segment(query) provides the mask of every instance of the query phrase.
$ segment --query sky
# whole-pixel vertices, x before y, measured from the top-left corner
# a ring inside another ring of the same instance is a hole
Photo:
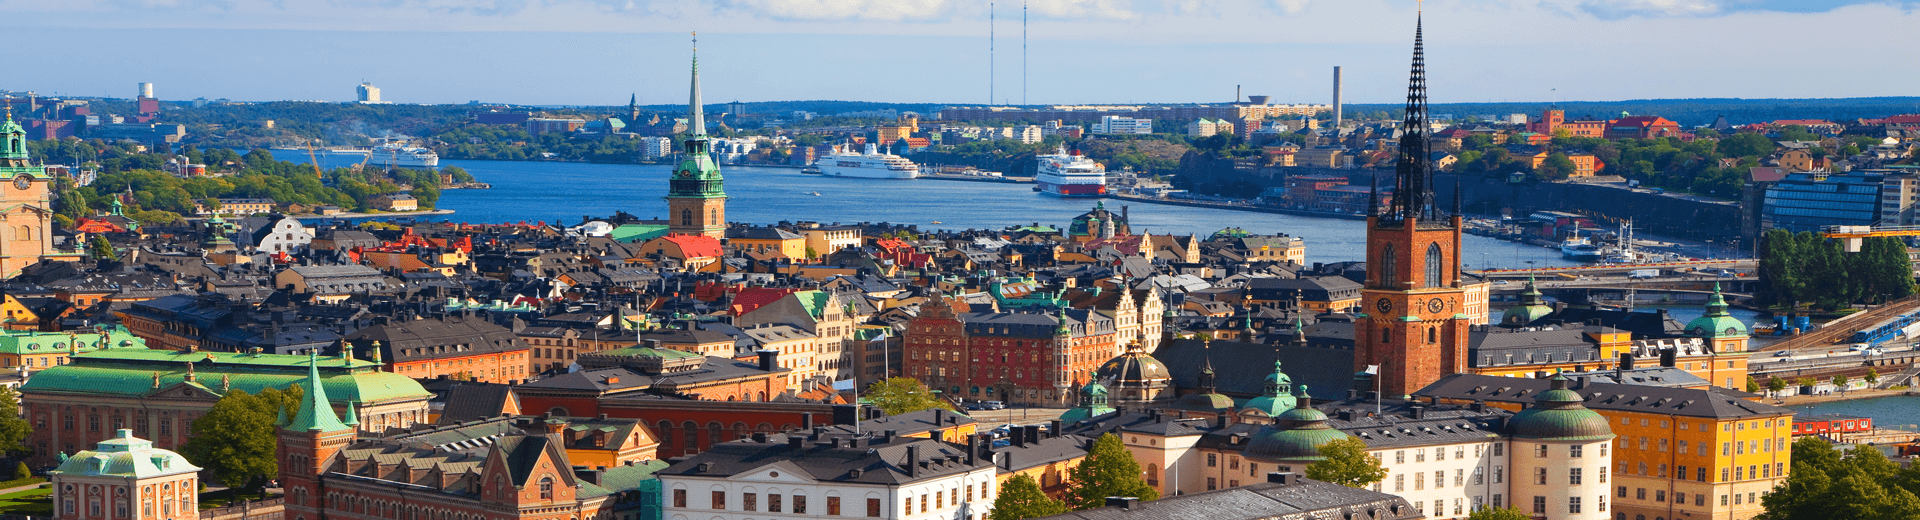
[[[1029,104],[1227,102],[1236,94],[1268,95],[1277,103],[1329,103],[1332,66],[1343,66],[1347,103],[1402,102],[1417,9],[1423,18],[1432,102],[1540,102],[1702,97],[1813,98],[1917,95],[1920,51],[1903,38],[1920,26],[1920,0],[1442,0],[1419,4],[1412,0],[1028,0],[1024,67],[1020,0],[994,1],[989,39],[989,1],[975,0],[0,0],[0,33],[8,38],[9,73],[0,77],[0,89],[83,96],[133,97],[138,82],[152,82],[160,99],[350,100],[363,79],[379,87],[388,101],[422,103],[494,102],[553,105],[617,105],[636,94],[642,104],[684,103],[695,30],[706,101],[840,100],[975,105],[993,102]]]

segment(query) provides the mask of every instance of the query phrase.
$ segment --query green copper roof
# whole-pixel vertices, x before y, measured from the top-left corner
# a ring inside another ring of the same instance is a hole
[[[1748,336],[1748,331],[1745,324],[1734,318],[1727,311],[1728,307],[1717,282],[1713,293],[1710,297],[1707,307],[1707,311],[1704,315],[1689,322],[1685,328],[1688,333],[1695,336],[1705,338],[1738,337]]]
[[[664,225],[642,224],[626,224],[613,228],[607,236],[616,242],[627,243],[640,242],[663,236],[668,233],[669,227]]]
[[[1277,461],[1311,461],[1324,459],[1317,449],[1330,442],[1349,437],[1344,433],[1327,425],[1327,415],[1311,407],[1311,399],[1303,397],[1295,408],[1279,415],[1274,422],[1258,431],[1248,445],[1246,452],[1249,457]]]
[[[78,352],[89,353],[104,348],[125,348],[145,350],[145,340],[134,336],[122,328],[115,327],[107,330],[105,334],[90,332],[83,333],[23,331],[8,331],[0,334],[0,353],[21,355],[28,354],[41,354],[73,351],[73,345],[78,345]]]
[[[73,356],[70,364],[51,367],[37,372],[22,386],[22,390],[76,394],[94,394],[119,397],[140,397],[187,381],[189,374],[202,381],[227,380],[231,388],[257,394],[268,388],[284,389],[293,384],[304,384],[310,361],[307,356],[155,350],[115,347]],[[394,401],[425,399],[432,396],[417,382],[403,375],[377,371],[378,364],[365,361],[330,357],[317,360],[322,384],[328,396],[342,404],[352,402],[362,406]]]
[[[1296,407],[1297,399],[1292,393],[1292,383],[1290,377],[1282,371],[1281,361],[1277,360],[1274,363],[1274,372],[1265,377],[1265,391],[1262,395],[1251,400],[1247,403],[1247,408],[1257,410],[1270,417],[1275,417]]]
[[[1090,381],[1079,389],[1079,405],[1066,411],[1060,418],[1064,424],[1071,424],[1091,418],[1115,412],[1117,410],[1108,404],[1109,391],[1102,385]]]
[[[309,351],[308,376],[301,405],[294,418],[284,427],[288,430],[302,432],[318,431],[323,432],[341,431],[351,428],[335,417],[323,383],[318,373],[319,360],[316,353]]]
[[[142,478],[190,473],[201,470],[181,455],[169,450],[154,448],[151,441],[134,437],[130,429],[120,429],[114,438],[99,442],[95,450],[84,450],[66,458],[53,473],[71,476],[104,476]]]
[[[1235,404],[1232,398],[1216,393],[1195,393],[1183,396],[1175,403],[1174,407],[1183,410],[1194,411],[1217,412],[1230,411],[1234,409]]]
[[[1582,397],[1568,388],[1565,376],[1556,374],[1552,379],[1551,389],[1534,396],[1535,404],[1512,417],[1508,423],[1515,438],[1567,441],[1589,441],[1610,439],[1614,436],[1606,419],[1598,413],[1584,407]]]
[[[0,138],[5,141],[0,143],[0,160],[19,161],[25,161],[29,159],[29,153],[25,141],[25,130],[13,119],[9,103],[9,108],[6,114],[4,122],[0,122]]]
[[[595,353],[594,355],[607,356],[641,358],[646,357],[655,357],[670,360],[705,357],[695,353],[677,350],[661,348],[650,348],[642,346],[635,346]]]
[[[1521,304],[1506,310],[1502,318],[1502,323],[1528,324],[1546,317],[1552,313],[1552,308],[1546,304],[1531,275],[1522,294]]]

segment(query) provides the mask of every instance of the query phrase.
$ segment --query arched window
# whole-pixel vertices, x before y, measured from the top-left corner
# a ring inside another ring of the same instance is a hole
[[[1388,244],[1383,249],[1380,265],[1378,268],[1378,280],[1382,288],[1398,288],[1397,272],[1397,254],[1392,244]]]
[[[544,500],[551,500],[554,498],[553,479],[550,477],[546,477],[541,480],[539,485],[540,493],[540,498]]]
[[[1146,471],[1145,471],[1148,486],[1159,486],[1159,473],[1157,464],[1149,463],[1146,467]]]
[[[1426,287],[1442,287],[1443,277],[1443,257],[1439,244],[1436,242],[1431,244],[1426,253],[1425,278],[1424,282]]]
[[[717,208],[709,208],[709,214],[708,225],[716,225],[720,223],[720,219]]]

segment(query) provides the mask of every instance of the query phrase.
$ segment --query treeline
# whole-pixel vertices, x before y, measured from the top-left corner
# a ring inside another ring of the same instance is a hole
[[[1457,120],[1478,115],[1502,116],[1518,113],[1537,119],[1543,109],[1550,105],[1565,111],[1569,117],[1617,118],[1622,114],[1661,116],[1685,126],[1701,126],[1711,124],[1723,114],[1734,125],[1768,122],[1785,119],[1823,119],[1839,122],[1862,118],[1878,118],[1900,114],[1920,113],[1920,97],[1871,97],[1867,98],[1749,99],[1721,98],[1628,100],[1604,102],[1581,101],[1505,103],[1438,103],[1429,105],[1430,114],[1452,114]],[[1398,113],[1404,106],[1397,104],[1346,105],[1345,111],[1350,114],[1360,110],[1378,110]]]
[[[1878,303],[1911,295],[1915,292],[1913,269],[1904,243],[1893,237],[1863,238],[1860,250],[1854,253],[1845,252],[1841,240],[1832,240],[1810,232],[1794,234],[1782,229],[1773,229],[1763,234],[1760,242],[1758,277],[1761,285],[1754,298],[1762,306],[1791,308],[1804,304],[1830,311],[1847,307],[1857,302]]]
[[[1617,175],[1645,186],[1728,199],[1737,199],[1750,169],[1775,150],[1775,143],[1766,136],[1753,133],[1737,133],[1725,136],[1704,129],[1698,131],[1699,139],[1684,141],[1677,138],[1626,139],[1612,140],[1561,135],[1554,137],[1544,149],[1549,155],[1539,167],[1534,167],[1529,153],[1514,153],[1511,149],[1532,150],[1514,145],[1495,145],[1489,136],[1477,135],[1464,139],[1455,171],[1505,176],[1518,171],[1540,181],[1565,179],[1574,172],[1574,164],[1568,154],[1591,154],[1602,163],[1599,175]],[[1858,144],[1848,143],[1857,152]]]
[[[159,170],[165,156],[153,154],[130,154],[113,147],[96,152],[102,156],[96,180],[88,186],[76,187],[63,182],[54,196],[55,223],[70,227],[79,219],[109,211],[116,200],[125,199],[123,212],[145,224],[167,224],[194,213],[196,204],[207,204],[219,198],[270,198],[279,203],[307,206],[333,205],[364,212],[370,209],[370,199],[378,195],[408,191],[416,198],[421,209],[433,209],[440,193],[441,174],[452,175],[454,182],[473,182],[473,178],[464,170],[451,166],[439,171],[408,169],[393,170],[337,168],[319,175],[311,164],[275,160],[267,150],[257,148],[242,156],[226,148],[201,152],[187,146],[182,152],[190,161],[209,165],[209,169],[226,175],[183,178]]]
[[[1857,445],[1843,452],[1824,440],[1810,436],[1797,439],[1791,449],[1792,471],[1784,484],[1762,494],[1760,499],[1765,511],[1754,520],[1815,520],[1842,519],[1887,520],[1920,518],[1920,469],[1906,468],[1890,460],[1874,445]]]

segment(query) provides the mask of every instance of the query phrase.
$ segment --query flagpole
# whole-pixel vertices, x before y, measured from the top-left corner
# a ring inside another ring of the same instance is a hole
[[[1384,375],[1384,367],[1386,363],[1383,359],[1375,372],[1373,379],[1376,384],[1375,398],[1376,406],[1376,418],[1383,416],[1382,407],[1382,397],[1381,393],[1382,389],[1381,379]]]

